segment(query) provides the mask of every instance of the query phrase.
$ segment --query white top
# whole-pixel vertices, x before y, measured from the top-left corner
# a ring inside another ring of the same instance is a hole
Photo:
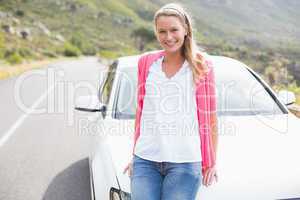
[[[144,103],[141,117],[140,134],[135,149],[135,154],[145,159],[146,159],[158,162],[173,162],[177,163],[186,162],[198,162],[202,160],[201,155],[201,146],[198,125],[195,91],[192,78],[192,72],[186,60],[177,73],[170,78],[168,78],[162,70],[162,57],[153,63],[150,67],[145,87],[146,91],[144,98]]]

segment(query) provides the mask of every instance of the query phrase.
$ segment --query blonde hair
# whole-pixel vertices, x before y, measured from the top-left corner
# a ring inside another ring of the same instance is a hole
[[[157,23],[157,19],[161,16],[174,16],[178,18],[187,32],[187,35],[185,36],[184,43],[182,49],[182,54],[189,64],[191,68],[194,82],[195,82],[201,78],[206,74],[208,70],[203,56],[200,52],[193,38],[192,22],[191,18],[181,5],[173,3],[169,3],[162,7],[155,13],[154,18],[155,32],[157,33],[156,25]]]

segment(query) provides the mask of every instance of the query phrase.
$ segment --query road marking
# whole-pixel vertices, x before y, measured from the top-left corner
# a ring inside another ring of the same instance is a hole
[[[24,121],[37,107],[48,95],[51,91],[55,88],[56,84],[53,84],[50,88],[39,97],[37,101],[35,101],[33,105],[30,107],[29,111],[25,113],[20,117],[18,119],[10,128],[4,135],[0,140],[0,147],[4,145],[7,140],[12,136],[15,131]]]

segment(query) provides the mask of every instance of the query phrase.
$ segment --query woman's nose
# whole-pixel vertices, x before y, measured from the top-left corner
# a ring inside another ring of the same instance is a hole
[[[167,32],[167,39],[171,39],[172,37],[171,33],[169,32]]]

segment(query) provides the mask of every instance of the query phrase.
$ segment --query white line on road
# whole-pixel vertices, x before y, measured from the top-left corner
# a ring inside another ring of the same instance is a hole
[[[4,145],[7,140],[12,136],[15,131],[24,121],[37,107],[48,95],[54,88],[56,85],[57,84],[53,84],[50,88],[39,97],[37,101],[35,101],[33,105],[30,107],[29,111],[25,113],[20,117],[18,119],[10,128],[4,135],[0,140],[0,147]]]

